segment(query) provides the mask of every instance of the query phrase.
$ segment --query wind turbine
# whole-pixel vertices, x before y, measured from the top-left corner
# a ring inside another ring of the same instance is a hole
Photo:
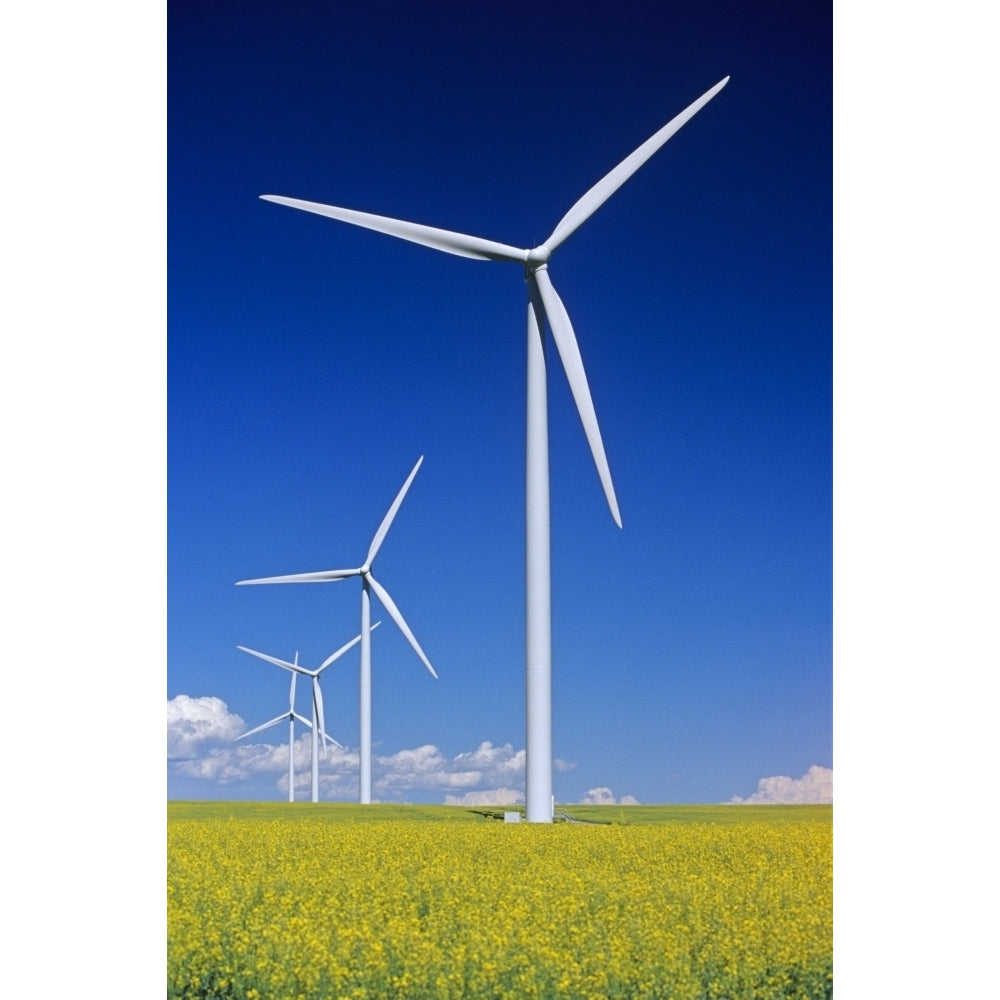
[[[297,671],[292,671],[291,678],[289,700],[289,708],[287,712],[259,726],[240,735],[235,739],[240,740],[258,733],[287,719],[289,724],[289,803],[294,802],[294,720],[298,720],[311,728],[313,724],[294,711],[294,705]],[[298,654],[296,651],[294,665],[298,665]]]
[[[328,741],[343,750],[343,746],[327,734],[325,728],[322,697],[319,680],[323,671],[361,640],[360,634],[332,654],[315,671],[299,666],[297,653],[293,664],[243,646],[236,647],[243,651],[289,671],[292,675],[289,713],[243,735],[248,736],[286,718],[290,719],[290,757],[292,752],[292,718],[296,718],[310,726],[312,733],[312,767],[311,800],[317,803],[319,790],[318,769],[320,742],[325,746]],[[296,677],[300,673],[312,679],[312,723],[294,712],[294,694]],[[289,770],[289,781],[294,779],[291,760]],[[289,801],[294,801],[293,792],[290,786]],[[371,629],[378,627],[379,621]]]
[[[384,607],[434,678],[437,674],[387,591],[372,575],[372,565],[405,496],[423,461],[420,456],[373,537],[364,562],[360,567],[237,581],[237,585],[287,583],[308,583],[331,582],[354,576],[361,577],[361,634],[360,697],[360,803],[371,804],[371,667],[370,620],[370,592],[374,591]]]
[[[621,528],[621,517],[581,356],[570,318],[549,277],[548,262],[555,251],[672,136],[724,88],[729,79],[728,75],[660,129],[585,193],[562,218],[546,241],[532,249],[522,249],[482,238],[349,209],[275,195],[262,195],[263,199],[387,234],[452,254],[482,260],[508,261],[523,266],[528,290],[527,438],[526,454],[526,817],[529,822],[552,822],[550,530],[547,409],[544,328],[547,319],[580,416],[613,519]]]

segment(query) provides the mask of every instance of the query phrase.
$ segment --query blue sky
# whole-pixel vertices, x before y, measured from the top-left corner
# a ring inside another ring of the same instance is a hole
[[[236,579],[358,565],[378,524],[418,456],[426,459],[379,556],[378,571],[441,677],[433,681],[390,622],[373,638],[375,797],[422,802],[519,786],[517,755],[524,746],[524,278],[515,265],[465,260],[258,200],[265,192],[327,202],[532,247],[542,240],[579,195],[669,119],[727,74],[732,81],[557,252],[549,269],[576,328],[622,512],[623,531],[610,518],[562,370],[550,363],[555,797],[576,803],[598,788],[645,802],[714,802],[752,794],[761,778],[832,767],[832,80],[830,8],[826,5],[640,4],[548,5],[531,16],[496,5],[175,4],[168,5],[168,698],[220,699],[192,741],[189,715],[208,703],[173,702],[181,731],[167,775],[171,798],[278,798],[281,756],[230,742],[239,715],[247,729],[278,714],[287,702],[286,674],[236,650],[237,643],[314,667],[358,631],[358,584],[236,589]],[[357,654],[346,657],[323,678],[329,730],[348,749],[358,748]],[[330,761],[322,797],[354,799],[357,772],[349,757]],[[487,742],[503,765],[471,780],[466,756]],[[408,779],[395,773],[400,752],[428,757]],[[282,748],[284,727],[255,738]]]

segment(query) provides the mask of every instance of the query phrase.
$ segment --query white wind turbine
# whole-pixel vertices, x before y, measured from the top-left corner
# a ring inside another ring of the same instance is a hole
[[[287,719],[289,724],[289,803],[294,802],[294,723],[296,719],[311,728],[313,724],[294,711],[294,705],[297,671],[292,671],[291,678],[289,700],[289,708],[287,712],[259,726],[240,735],[235,739],[239,740],[256,734]],[[298,665],[298,653],[295,654],[294,664]]]
[[[372,575],[372,565],[405,496],[423,461],[420,456],[374,536],[364,562],[360,567],[237,581],[237,585],[285,583],[308,583],[331,582],[354,576],[361,577],[361,626],[360,707],[359,739],[360,743],[360,803],[371,804],[371,668],[370,619],[370,592],[374,591],[384,607],[434,678],[437,674],[387,591]]]
[[[325,727],[322,696],[319,681],[322,672],[361,640],[360,634],[332,654],[315,671],[299,666],[297,653],[293,664],[243,646],[236,647],[243,651],[289,671],[292,675],[289,712],[239,737],[248,736],[285,719],[289,718],[289,751],[291,759],[293,751],[292,743],[293,735],[292,731],[293,719],[298,719],[312,729],[311,778],[311,802],[318,802],[319,785],[318,770],[320,743],[325,747],[328,742],[342,749],[342,745],[327,734]],[[295,680],[298,673],[310,677],[312,682],[312,724],[294,711]],[[289,767],[289,779],[290,783],[289,802],[294,801],[292,783],[294,779],[293,764],[290,759]],[[378,627],[379,621],[370,630]]]
[[[547,319],[579,413],[612,516],[620,528],[621,517],[576,337],[566,310],[548,275],[548,262],[553,252],[668,140],[727,85],[728,75],[654,134],[580,198],[558,224],[545,242],[529,250],[420,224],[283,196],[263,195],[266,200],[367,228],[449,253],[475,259],[508,261],[523,266],[528,287],[528,328],[526,486],[526,816],[529,822],[552,822],[551,645],[548,440],[544,326]]]

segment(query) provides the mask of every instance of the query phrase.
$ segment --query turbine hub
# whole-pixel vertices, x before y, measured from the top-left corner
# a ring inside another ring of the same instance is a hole
[[[544,264],[549,260],[551,253],[545,243],[526,252],[525,262],[527,266],[534,265],[536,266]]]

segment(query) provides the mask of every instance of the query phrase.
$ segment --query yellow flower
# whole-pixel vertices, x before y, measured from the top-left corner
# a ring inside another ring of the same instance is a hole
[[[386,998],[540,997],[625,998],[658,995],[687,1000],[704,997],[815,1000],[832,996],[832,830],[830,822],[637,825],[604,827],[448,824],[401,820],[348,825],[311,819],[209,822],[173,821],[168,826],[168,998],[239,997],[255,1000],[380,1000]]]

